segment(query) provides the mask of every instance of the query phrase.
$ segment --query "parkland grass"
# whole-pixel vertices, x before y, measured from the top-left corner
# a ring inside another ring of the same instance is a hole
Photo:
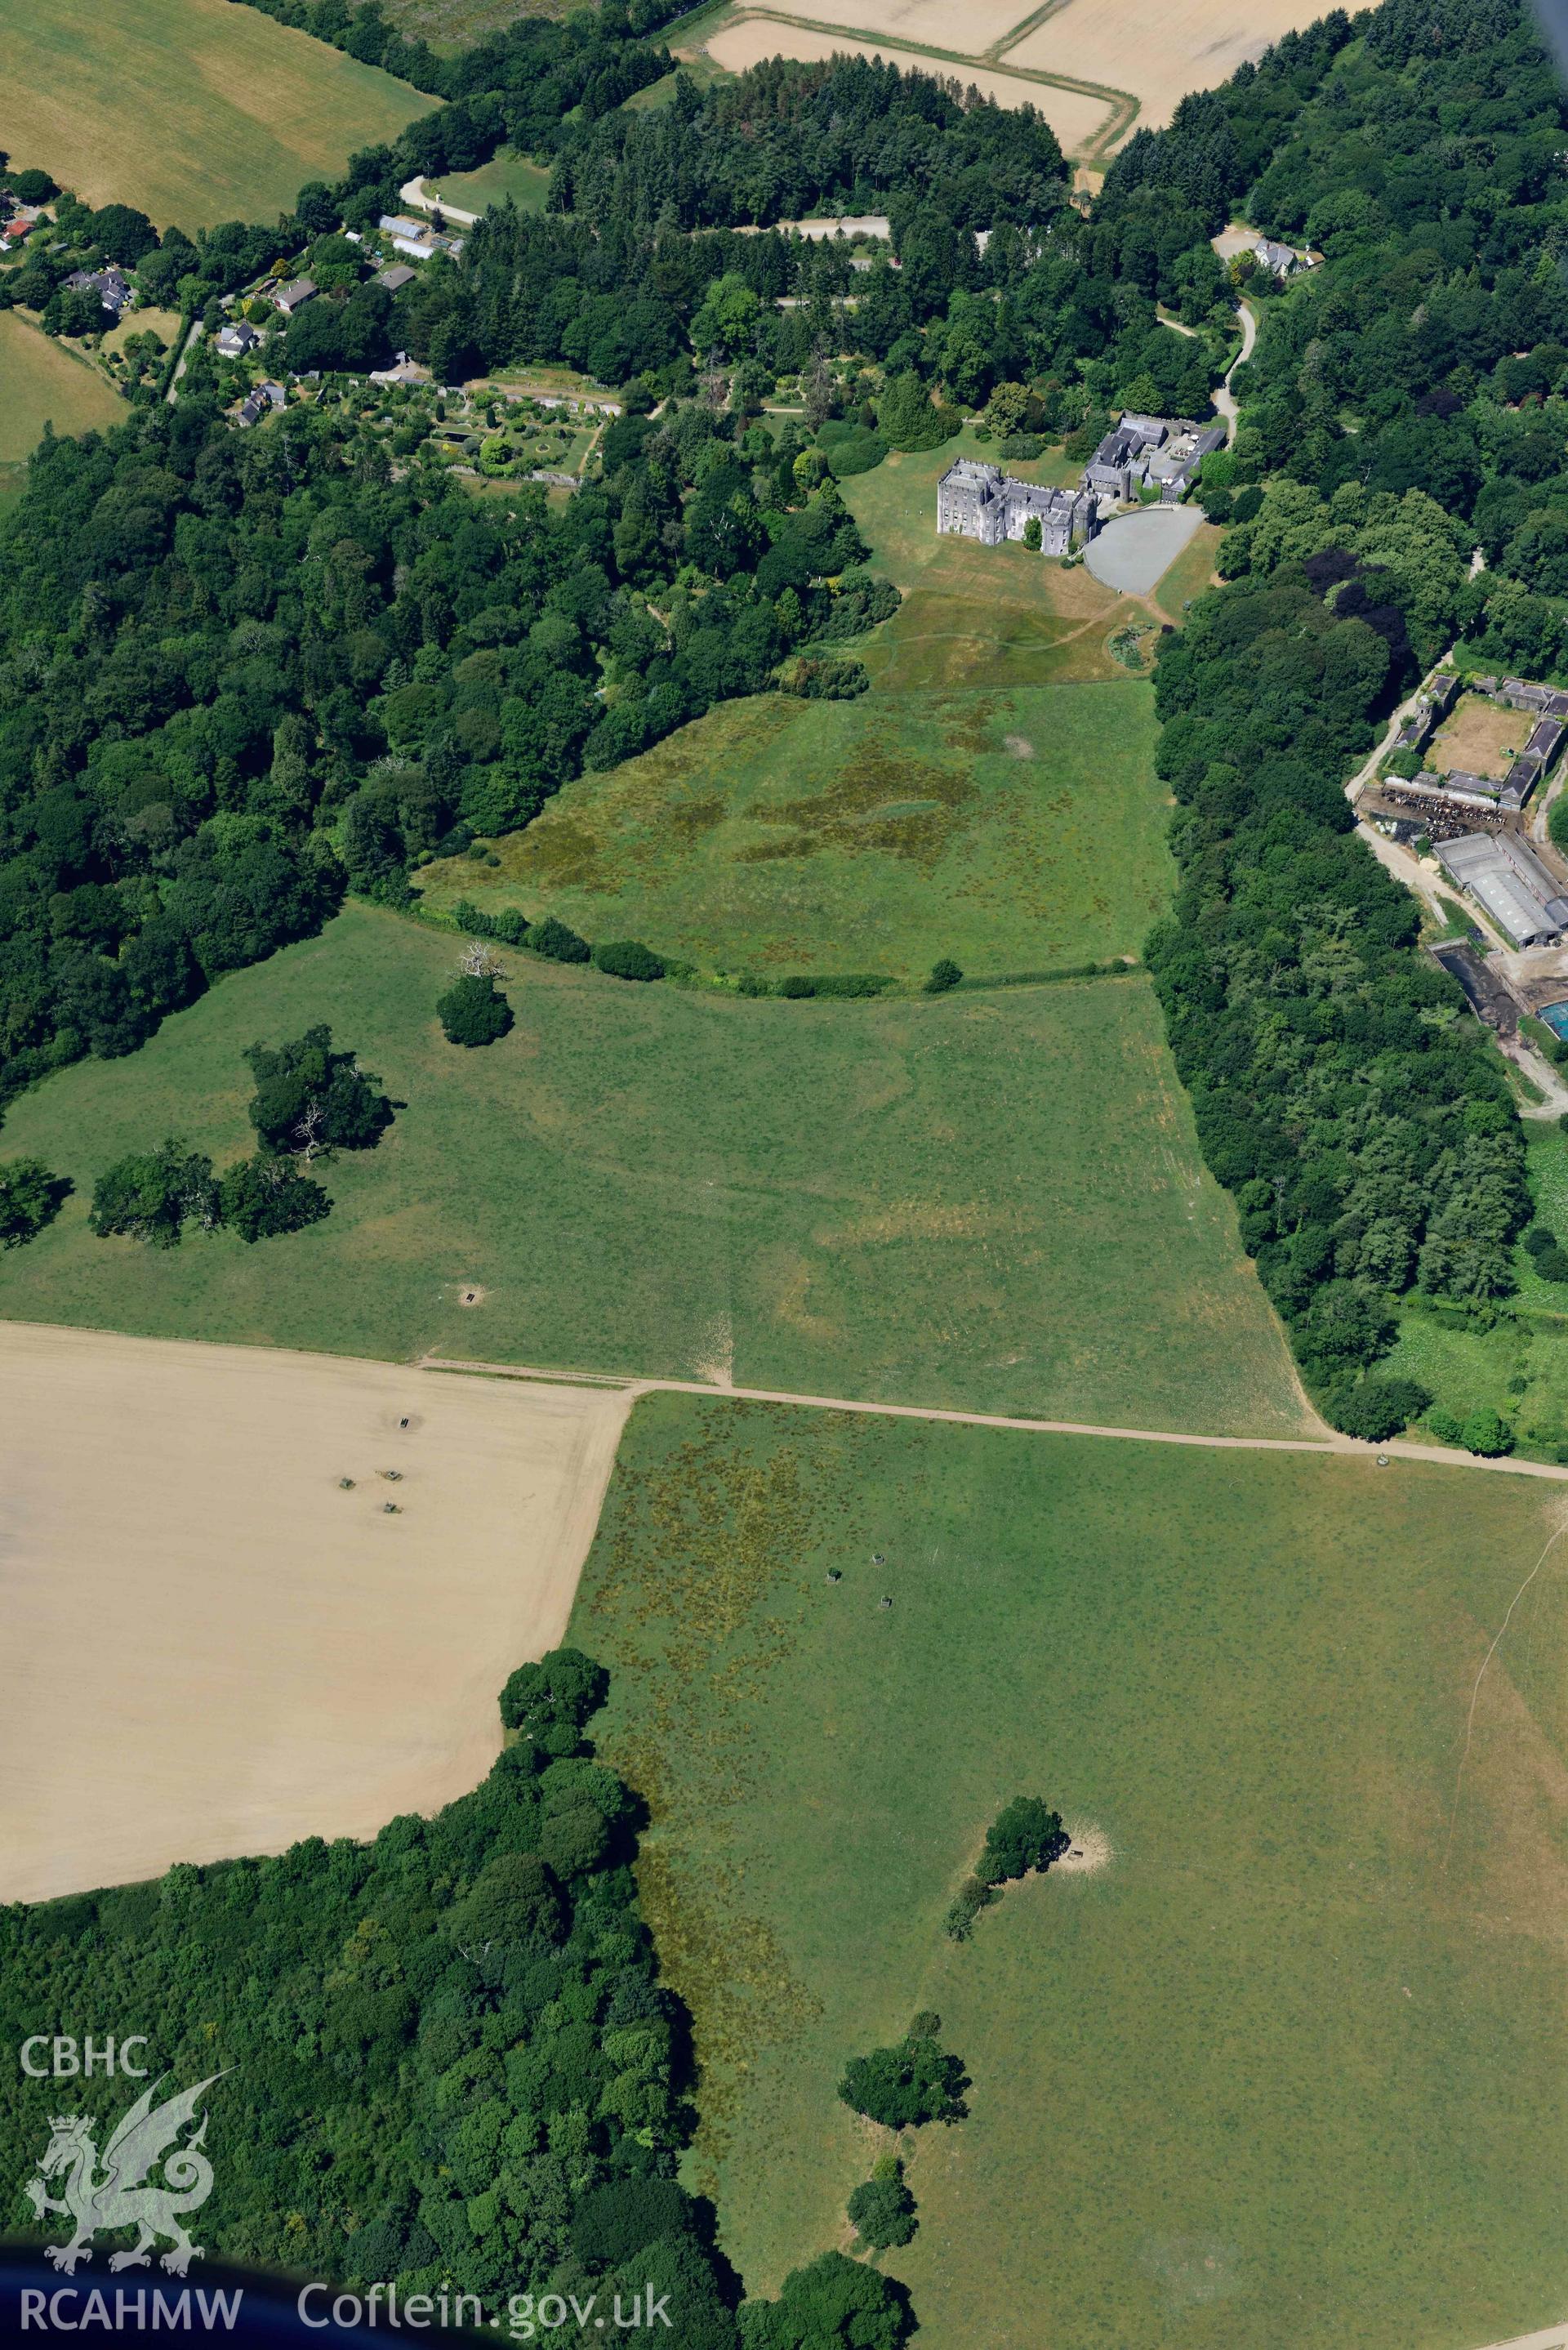
[[[537,214],[545,212],[550,177],[548,169],[508,150],[504,150],[473,171],[446,174],[425,182],[426,193],[465,210],[481,213],[492,205],[511,201],[520,212]]]
[[[639,1871],[666,1970],[694,2011],[703,2123],[688,2175],[717,2199],[722,2241],[754,2293],[846,2235],[843,2205],[886,2137],[857,2122],[834,2094],[846,2058],[896,2037],[927,2007],[973,2076],[969,2120],[906,2140],[921,2230],[887,2266],[909,2282],[929,2349],[1074,2350],[1390,2350],[1393,2345],[1469,2345],[1521,2334],[1568,2308],[1560,2189],[1548,2164],[1565,2056],[1560,1956],[1568,1924],[1568,1776],[1563,1544],[1525,1584],[1564,1514],[1558,1490],[1451,1469],[1033,1437],[660,1395],[635,1408],[570,1631],[613,1672],[600,1748],[652,1807]],[[1027,1791],[1106,1836],[1113,1856],[1100,1874],[1019,1884],[956,1946],[941,1920],[1001,1804]]]
[[[634,935],[703,968],[762,972],[877,971],[910,981],[950,954],[968,972],[1054,969],[1136,953],[1169,893],[1165,787],[1153,776],[1153,698],[1147,683],[867,694],[857,702],[808,702],[776,694],[720,705],[639,759],[568,784],[530,827],[498,844],[498,868],[459,857],[429,868],[419,881],[427,904],[447,910],[459,899],[560,917],[590,939]]]
[[[108,429],[126,420],[129,411],[106,380],[88,362],[64,348],[14,311],[0,312],[0,467],[20,467],[42,438],[47,422],[62,437],[94,429]]]
[[[0,144],[18,163],[44,166],[91,204],[120,201],[144,210],[161,227],[175,223],[189,231],[229,219],[265,220],[289,210],[304,181],[339,176],[351,152],[387,140],[437,102],[400,82],[232,0],[145,0],[109,8],[73,0],[39,9],[24,0],[0,0]]]
[[[1291,1433],[1303,1419],[1283,1342],[1237,1244],[1231,1208],[1200,1168],[1189,1114],[1142,977],[871,1003],[758,1001],[649,986],[508,955],[515,1029],[496,1045],[469,1053],[444,1042],[433,1008],[457,962],[457,937],[352,905],[323,934],[223,981],[127,1060],[77,1065],[11,1105],[0,1156],[36,1154],[78,1187],[56,1224],[29,1247],[0,1254],[0,1316],[398,1358],[431,1354],[603,1371],[711,1377],[787,1389],[1182,1429]],[[342,1155],[325,1170],[334,1212],[310,1231],[249,1249],[228,1233],[193,1235],[171,1253],[91,1236],[85,1217],[94,1175],[122,1153],[178,1132],[223,1164],[251,1147],[244,1048],[326,1021],[406,1107],[374,1153]]]

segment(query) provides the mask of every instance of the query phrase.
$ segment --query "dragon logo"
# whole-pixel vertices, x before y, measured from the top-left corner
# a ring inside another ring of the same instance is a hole
[[[68,2275],[91,2258],[90,2242],[99,2232],[133,2227],[139,2231],[134,2248],[111,2255],[110,2271],[150,2265],[150,2250],[160,2237],[169,2238],[171,2248],[161,2257],[162,2269],[181,2276],[203,2248],[194,2244],[178,2215],[194,2211],[206,2201],[214,2181],[211,2163],[200,2149],[208,2126],[205,2113],[193,2135],[179,2145],[175,2142],[220,2073],[152,2107],[160,2081],[145,2090],[119,2122],[99,2158],[90,2117],[79,2115],[53,2117],[49,2142],[24,2191],[40,2222],[49,2214],[68,2215],[75,2226],[67,2241],[44,2247],[52,2264]],[[161,2163],[165,2185],[146,2185],[148,2172]],[[64,2176],[63,2195],[51,2198],[47,2182]]]

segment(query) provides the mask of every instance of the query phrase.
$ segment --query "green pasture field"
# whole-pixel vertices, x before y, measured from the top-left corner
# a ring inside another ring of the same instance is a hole
[[[57,1223],[31,1246],[0,1254],[0,1315],[406,1359],[425,1353],[624,1373],[719,1377],[766,1388],[1181,1429],[1291,1434],[1304,1419],[1282,1339],[1238,1249],[1231,1208],[1200,1168],[1190,1118],[1142,977],[877,1003],[760,1001],[624,981],[508,955],[515,1029],[496,1045],[471,1053],[443,1041],[433,1008],[459,960],[457,935],[353,904],[321,935],[224,980],[132,1056],[62,1071],[7,1110],[0,1156],[36,1154],[78,1186]],[[123,1152],[178,1132],[223,1164],[251,1147],[244,1047],[326,1021],[406,1107],[376,1152],[343,1155],[325,1171],[334,1213],[311,1231],[250,1248],[227,1234],[193,1235],[169,1253],[91,1236],[85,1217],[94,1175]]]
[[[1561,1551],[1524,1591],[1477,1688],[1490,1645],[1563,1514],[1561,1489],[1465,1469],[1053,1438],[660,1394],[636,1406],[567,1636],[611,1668],[612,1697],[595,1738],[651,1806],[639,1874],[666,1970],[694,2012],[703,2121],[687,2176],[716,2199],[722,2241],[753,2293],[847,2235],[843,2206],[887,2139],[836,2100],[841,2067],[930,2008],[972,2077],[968,2120],[905,2137],[920,2233],[885,2264],[911,2287],[923,2350],[1466,2350],[1558,2319],[1568,2303],[1561,2190],[1552,2165],[1565,2057],[1560,1957],[1568,1925],[1568,1698]],[[1111,1847],[1102,1872],[1015,1885],[960,1946],[941,1923],[996,1812],[1018,1793],[1041,1794]]]
[[[130,412],[102,375],[86,359],[57,343],[15,311],[0,312],[0,466],[21,465],[40,441],[47,421],[60,437],[126,422]]]
[[[465,49],[505,29],[522,16],[562,17],[569,12],[569,0],[386,0],[383,12],[389,21],[409,40],[426,39],[438,52],[452,53]]]
[[[556,915],[592,939],[634,935],[705,969],[814,972],[878,971],[907,980],[922,978],[940,956],[952,955],[966,971],[1048,970],[1137,953],[1171,885],[1163,837],[1167,794],[1152,772],[1154,718],[1149,687],[1132,683],[1043,686],[994,692],[870,694],[855,702],[805,702],[776,694],[719,706],[638,760],[570,783],[530,827],[501,842],[499,869],[461,857],[427,868],[419,882],[428,904],[445,910],[459,899]]]
[[[426,194],[465,210],[479,212],[510,199],[521,213],[541,213],[545,211],[550,179],[548,169],[506,149],[472,172],[443,174],[437,182],[427,178],[424,183]],[[514,8],[507,21],[511,21],[519,12]]]
[[[20,162],[41,165],[95,206],[119,200],[143,210],[161,227],[174,223],[190,232],[227,219],[265,220],[290,209],[303,182],[339,175],[352,151],[389,140],[437,100],[232,0],[142,0],[107,8],[90,0],[58,0],[49,7],[0,0],[0,146]]]

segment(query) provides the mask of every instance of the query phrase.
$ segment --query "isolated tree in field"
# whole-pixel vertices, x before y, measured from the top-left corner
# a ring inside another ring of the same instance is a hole
[[[330,1211],[332,1201],[321,1185],[304,1173],[295,1160],[263,1151],[226,1170],[219,1183],[220,1221],[247,1243],[296,1232],[325,1218]]]
[[[968,2111],[962,2093],[971,2085],[961,2059],[941,2050],[933,2030],[928,2033],[911,2032],[901,2043],[851,2060],[839,2085],[838,2096],[854,2109],[888,2128],[900,2129],[939,2120],[950,2124],[963,2118]],[[916,2019],[936,2026],[937,2018]]]
[[[914,2316],[906,2287],[837,2251],[827,2251],[808,2265],[787,2273],[776,2302],[746,2302],[742,2324],[745,2350],[900,2350],[914,2327]]]
[[[256,1043],[244,1055],[257,1085],[248,1115],[263,1144],[274,1153],[298,1152],[309,1159],[327,1149],[368,1149],[373,1147],[392,1118],[391,1105],[376,1078],[360,1070],[353,1052],[333,1051],[329,1026],[320,1024],[276,1048]]]
[[[1046,1869],[1066,1848],[1070,1840],[1064,1832],[1060,1814],[1038,1797],[1020,1797],[1008,1804],[990,1827],[977,1874],[984,1884],[992,1887],[1032,1871]]]
[[[933,993],[946,992],[959,984],[963,975],[961,968],[951,958],[941,958],[934,964],[925,983],[923,992]]]
[[[871,2178],[852,2191],[846,2206],[847,2215],[864,2246],[878,2251],[909,2243],[919,2228],[915,2199],[904,2181],[903,2166],[898,2157],[889,2155],[877,2158]]]
[[[105,1170],[96,1181],[88,1216],[89,1226],[99,1236],[125,1235],[161,1249],[179,1244],[184,1222],[191,1218],[211,1230],[220,1222],[219,1198],[209,1157],[186,1151],[172,1137],[155,1151],[128,1154]]]
[[[27,1243],[52,1221],[73,1187],[67,1180],[56,1177],[38,1159],[22,1159],[0,1163],[0,1246],[9,1249]]]
[[[603,1703],[608,1688],[608,1674],[601,1665],[576,1649],[564,1647],[514,1670],[502,1690],[500,1704],[502,1721],[549,1756],[563,1756],[577,1752],[586,1723]]]
[[[437,1010],[447,1041],[468,1048],[490,1045],[509,1031],[514,1019],[507,999],[498,992],[493,976],[466,972],[460,974],[437,1003]]]

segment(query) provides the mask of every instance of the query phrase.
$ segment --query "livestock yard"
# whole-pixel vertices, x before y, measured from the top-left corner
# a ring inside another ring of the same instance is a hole
[[[280,1848],[307,1835],[369,1836],[398,1813],[430,1810],[470,1790],[492,1762],[499,1738],[494,1695],[511,1669],[559,1641],[612,1462],[625,1407],[616,1393],[444,1377],[386,1365],[0,1325],[0,1410],[6,1430],[7,1472],[0,1539],[6,1611],[0,1758],[9,1794],[0,1837],[0,1900],[35,1899],[154,1875],[173,1863]]]
[[[411,88],[233,0],[143,0],[106,9],[89,0],[60,0],[43,9],[21,0],[0,0],[0,149],[47,169],[89,203],[126,203],[189,232],[229,219],[259,220],[289,209],[303,182],[340,172],[351,152],[386,140],[437,102]]]
[[[920,2231],[884,2264],[912,2288],[923,2349],[1363,2350],[1499,2342],[1568,2307],[1560,2185],[1541,2155],[1559,2123],[1568,1808],[1562,1487],[1462,1469],[1020,1435],[664,1395],[636,1406],[573,1617],[572,1637],[612,1668],[599,1749],[651,1805],[639,1876],[667,1972],[694,2010],[703,2119],[689,2177],[717,2198],[722,2244],[756,2292],[832,2240],[874,2137],[834,2095],[846,2056],[895,2039],[925,2009],[972,2077],[968,2120],[905,2136]],[[956,1943],[941,1921],[1001,1804],[1027,1790],[1110,1851],[1096,1873],[1016,1885]]]

